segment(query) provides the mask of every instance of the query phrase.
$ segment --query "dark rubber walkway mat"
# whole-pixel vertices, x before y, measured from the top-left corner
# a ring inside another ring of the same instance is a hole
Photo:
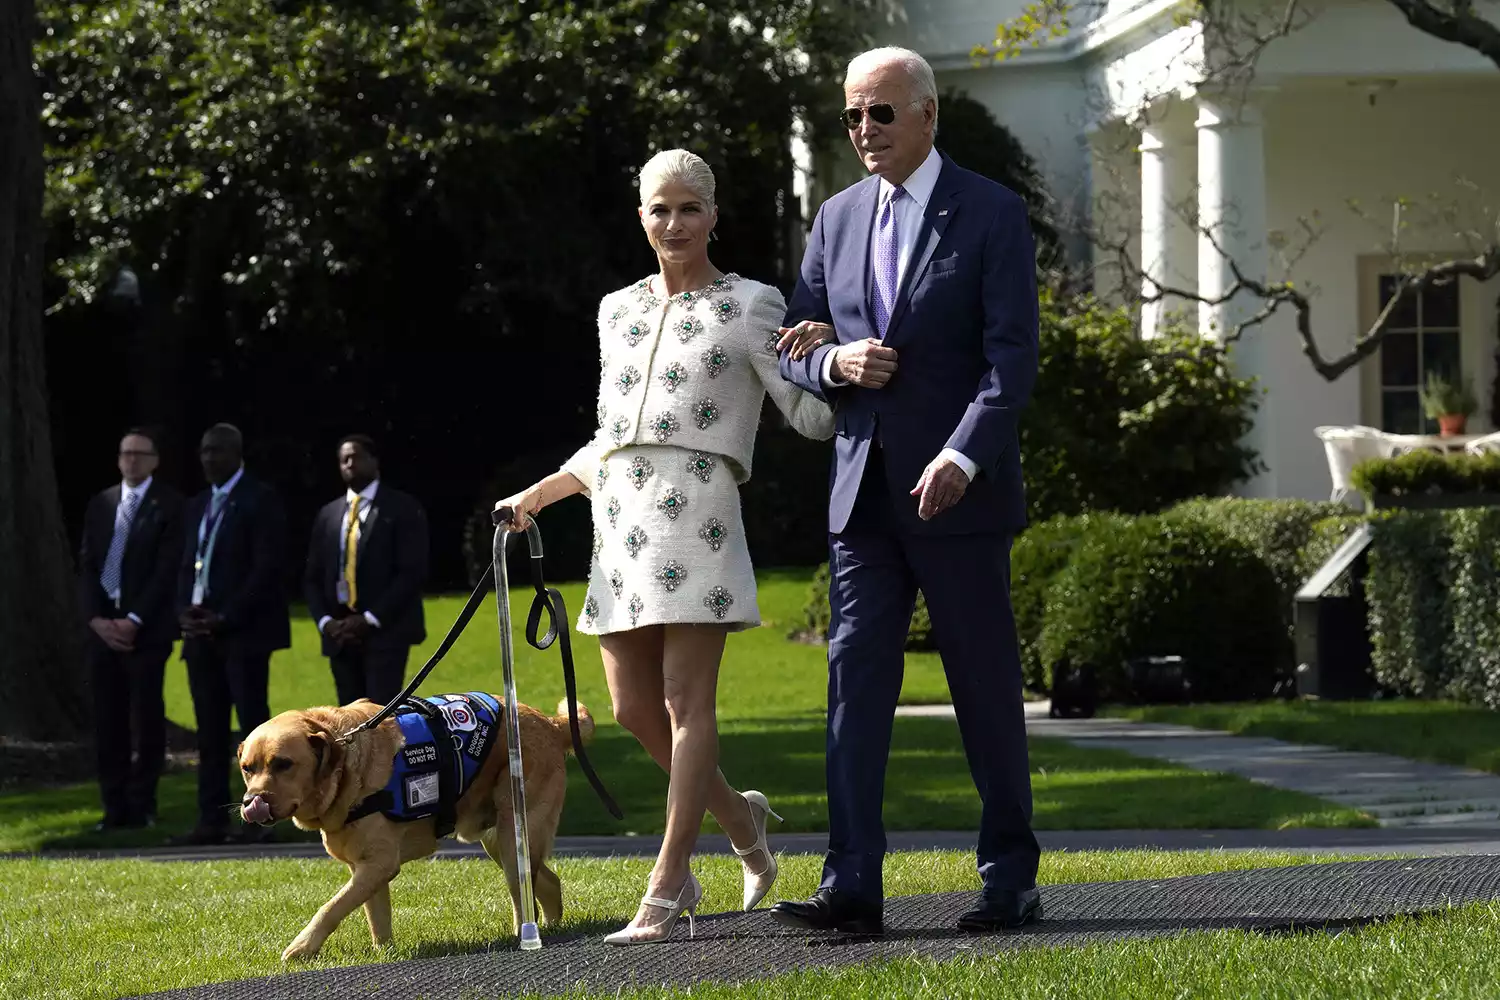
[[[973,892],[891,898],[886,903],[886,935],[879,940],[793,931],[776,924],[765,911],[712,915],[698,921],[696,939],[688,940],[685,916],[670,943],[622,948],[603,945],[601,933],[546,939],[542,950],[522,954],[506,941],[498,951],[302,972],[152,994],[161,1000],[269,1000],[288,998],[350,997],[410,1000],[482,1000],[526,994],[556,994],[578,986],[612,996],[621,987],[682,984],[703,980],[738,982],[808,968],[918,955],[940,960],[1028,946],[1061,946],[1227,928],[1267,932],[1357,925],[1401,914],[1427,913],[1473,902],[1500,900],[1500,856],[1485,855],[1317,864],[1151,880],[1042,886],[1045,919],[1018,932],[976,935],[957,932],[955,919],[974,902]],[[347,919],[364,922],[360,910]]]

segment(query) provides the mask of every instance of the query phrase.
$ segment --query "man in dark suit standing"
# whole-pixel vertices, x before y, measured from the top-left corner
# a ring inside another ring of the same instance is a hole
[[[329,658],[340,705],[365,697],[384,705],[402,689],[410,647],[426,639],[422,592],[428,571],[429,537],[426,513],[418,500],[381,482],[377,447],[367,435],[354,434],[339,442],[339,471],[347,492],[323,507],[314,521],[305,571],[304,594],[322,637],[323,653]]]
[[[178,634],[174,595],[182,538],[182,495],[154,477],[160,454],[155,437],[148,431],[133,428],[123,436],[118,449],[118,467],[123,480],[93,497],[86,510],[79,556],[79,600],[92,634],[89,641],[100,787],[104,814],[95,831],[155,825],[157,786],[165,754],[164,668]]]
[[[244,470],[242,434],[232,425],[220,423],[207,430],[200,443],[200,461],[210,488],[189,499],[184,510],[185,544],[177,592],[183,648],[194,705],[199,748],[198,821],[194,829],[173,841],[180,844],[221,844],[229,835],[230,805],[238,806],[239,796],[230,794],[230,761],[235,740],[230,731],[231,706],[238,717],[242,736],[269,718],[268,673],[271,653],[290,647],[290,621],[283,576],[286,535],[284,507],[271,487]],[[263,839],[261,827],[246,827],[247,839]]]
[[[827,767],[830,833],[821,886],[811,900],[777,903],[772,915],[791,926],[861,932],[882,931],[883,791],[895,709],[902,683],[904,642],[919,588],[927,602],[969,766],[982,802],[976,861],[983,887],[975,906],[958,920],[960,929],[980,931],[1020,926],[1041,916],[1019,651],[1009,595],[1009,554],[1013,536],[1027,524],[1016,428],[1038,369],[1038,315],[1034,247],[1026,206],[1014,192],[953,162],[933,147],[939,101],[931,67],[916,52],[888,47],[860,55],[847,68],[843,122],[869,177],[824,202],[813,224],[782,340],[807,334],[822,344],[804,355],[802,343],[781,355],[782,376],[834,404],[836,429],[829,508],[832,579]]]

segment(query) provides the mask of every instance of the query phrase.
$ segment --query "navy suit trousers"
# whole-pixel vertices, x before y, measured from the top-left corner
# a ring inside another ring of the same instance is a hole
[[[1019,652],[1009,593],[1009,555],[1013,535],[1001,533],[915,536],[900,529],[893,503],[915,503],[913,496],[894,497],[885,482],[881,452],[873,445],[849,523],[843,532],[830,535],[831,605],[827,739],[827,772],[830,836],[822,883],[868,900],[882,899],[882,865],[886,847],[882,810],[894,715],[904,674],[904,646],[919,588],[924,595],[945,671],[967,760],[982,803],[977,849],[978,870],[986,889],[1025,889],[1034,886],[1040,850],[1031,827],[1032,804]]]

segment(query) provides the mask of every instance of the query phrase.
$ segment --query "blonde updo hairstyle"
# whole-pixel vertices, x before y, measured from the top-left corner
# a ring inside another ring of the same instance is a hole
[[[685,149],[671,149],[657,153],[642,168],[639,178],[640,207],[645,208],[651,197],[665,186],[679,184],[686,187],[703,200],[706,209],[712,211],[714,207],[715,181],[711,168],[702,158]]]

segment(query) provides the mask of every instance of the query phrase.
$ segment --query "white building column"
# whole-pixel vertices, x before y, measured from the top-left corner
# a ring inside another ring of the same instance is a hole
[[[1141,126],[1138,148],[1140,155],[1141,259],[1143,300],[1156,297],[1162,285],[1192,291],[1197,285],[1197,252],[1195,217],[1196,152],[1191,131],[1169,117]],[[1140,323],[1142,337],[1150,338],[1161,332],[1167,313],[1182,313],[1186,304],[1180,298],[1168,297],[1142,303]]]
[[[1198,289],[1201,296],[1214,299],[1226,294],[1235,281],[1231,260],[1246,278],[1265,280],[1268,266],[1266,176],[1262,111],[1254,94],[1200,94],[1197,99],[1198,232],[1196,236]],[[1271,468],[1239,486],[1243,496],[1276,497],[1277,491],[1274,421],[1276,408],[1272,350],[1266,338],[1276,336],[1276,328],[1259,325],[1243,333],[1230,352],[1237,375],[1258,378],[1259,404],[1246,444],[1257,452],[1262,463]],[[1206,335],[1221,340],[1262,307],[1262,299],[1250,293],[1242,293],[1221,304],[1199,303],[1199,329]]]

